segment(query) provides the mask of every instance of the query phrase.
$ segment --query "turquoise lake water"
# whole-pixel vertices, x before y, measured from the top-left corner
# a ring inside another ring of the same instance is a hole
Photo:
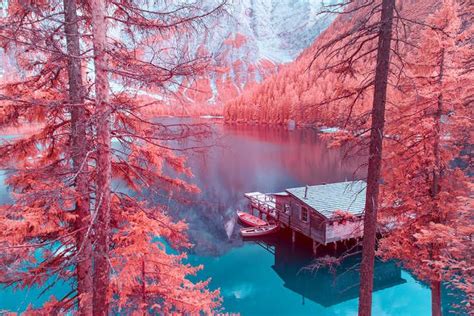
[[[247,203],[242,193],[254,191],[277,192],[292,187],[364,178],[365,170],[359,167],[363,158],[353,157],[345,158],[341,150],[329,150],[314,130],[299,130],[289,131],[281,128],[228,126],[212,121],[215,136],[200,142],[213,147],[204,150],[188,152],[190,165],[195,175],[190,181],[200,186],[201,194],[187,197],[194,203],[182,205],[170,202],[170,212],[177,218],[187,219],[189,226],[189,235],[195,246],[190,253],[188,261],[194,264],[203,264],[204,268],[196,278],[200,280],[211,278],[210,288],[220,288],[223,299],[223,311],[251,315],[357,315],[358,265],[360,258],[356,255],[345,260],[338,266],[331,269],[325,267],[312,271],[306,269],[313,261],[310,244],[302,236],[298,236],[296,243],[292,245],[290,236],[286,231],[261,241],[243,241],[238,234],[239,225],[235,219],[235,209],[245,209]],[[430,315],[430,289],[394,262],[376,262],[373,304],[373,314],[377,316],[390,315]],[[52,295],[59,297],[69,291],[69,284],[60,283],[39,297],[42,288],[34,288],[19,290],[6,289],[0,290],[0,310],[23,311],[29,303],[38,306]],[[443,310],[448,311],[450,303],[460,299],[443,291]],[[8,200],[3,189],[0,193],[0,200]],[[324,249],[319,255],[331,254],[332,249]],[[159,201],[158,197],[150,196],[150,199]],[[184,148],[191,143],[180,143]],[[0,173],[0,181],[5,176]]]
[[[315,301],[307,297],[312,295],[310,286],[304,287],[307,291],[297,292],[287,287],[285,281],[272,268],[275,264],[274,256],[269,253],[260,246],[255,244],[248,244],[243,247],[235,248],[220,257],[196,258],[196,262],[204,263],[205,269],[200,275],[212,278],[212,285],[221,288],[225,310],[229,312],[239,312],[243,315],[356,315],[358,304],[357,297],[338,302],[332,301],[334,282],[340,281],[341,277],[327,272],[305,273],[295,269],[289,269],[296,274],[286,276],[289,283],[292,278],[302,283],[313,283],[313,292],[320,292]],[[373,309],[374,315],[430,315],[430,293],[428,288],[416,281],[406,271],[401,271],[401,278],[403,283],[375,292],[373,298]],[[301,277],[297,276],[299,271]]]

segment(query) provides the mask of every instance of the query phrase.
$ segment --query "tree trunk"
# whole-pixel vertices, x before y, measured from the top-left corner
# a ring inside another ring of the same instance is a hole
[[[377,60],[374,85],[374,92],[372,113],[371,117],[372,121],[370,141],[367,183],[366,199],[364,221],[364,229],[363,246],[360,279],[359,315],[363,316],[367,316],[371,315],[374,263],[378,200],[382,154],[382,150],[385,110],[386,95],[390,62],[390,52],[392,33],[392,24],[395,0],[382,0],[381,24],[378,39]]]
[[[90,206],[88,182],[87,167],[87,155],[86,120],[84,104],[80,54],[80,38],[77,21],[78,21],[76,0],[63,0],[65,15],[65,22],[64,27],[67,45],[68,59],[69,97],[71,119],[71,152],[73,163],[73,172],[76,176],[75,181],[75,189],[78,196],[76,200],[75,207],[77,218],[74,229],[78,231],[76,238],[77,260],[76,269],[78,300],[78,310],[80,315],[92,315],[92,295],[93,291],[92,272],[92,249],[90,237],[87,233],[90,222]]]
[[[434,117],[434,141],[433,152],[435,159],[435,167],[433,171],[433,178],[431,192],[432,199],[435,199],[439,192],[439,183],[441,176],[440,144],[441,136],[441,118],[443,111],[443,95],[442,92],[438,95],[437,108]],[[432,316],[441,316],[441,280],[433,280],[431,283],[431,294]],[[439,78],[438,82],[440,91],[442,91],[442,87],[444,71],[444,58],[445,50],[441,48],[439,66],[440,64],[439,73]],[[439,249],[437,245],[433,245],[432,254],[432,260],[439,260]],[[440,223],[446,219],[439,217],[434,221]],[[433,209],[434,214],[440,214],[439,210]]]
[[[434,198],[437,196],[439,189],[439,183],[441,172],[440,148],[441,132],[441,118],[443,111],[443,96],[442,92],[438,95],[437,106],[434,118],[435,122],[434,123],[434,143],[433,152],[435,159],[435,167],[433,171],[433,179],[431,196]],[[439,73],[439,77],[438,82],[440,91],[442,91],[442,87],[444,71],[444,58],[445,50],[441,48],[439,66],[440,64]],[[440,217],[438,220],[439,221],[443,220]]]
[[[147,305],[146,286],[146,279],[145,264],[145,260],[144,256],[142,257],[141,278],[142,285],[141,288],[142,301],[141,308],[141,312],[144,314],[142,315],[146,315]]]
[[[95,73],[96,123],[97,141],[96,162],[97,166],[96,183],[95,209],[97,213],[95,229],[94,276],[94,294],[93,299],[94,311],[94,315],[107,315],[109,310],[109,273],[110,269],[108,257],[109,250],[110,230],[110,205],[111,193],[110,189],[111,179],[111,112],[108,102],[109,86],[107,74],[106,35],[107,28],[105,16],[106,10],[106,4],[104,0],[91,0]]]
[[[431,284],[431,298],[432,312],[432,316],[440,316],[442,315],[441,308],[441,282],[439,281],[432,281]]]

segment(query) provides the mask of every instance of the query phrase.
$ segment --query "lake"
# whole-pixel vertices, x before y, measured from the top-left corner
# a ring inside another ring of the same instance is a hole
[[[316,270],[306,269],[313,261],[309,243],[301,236],[292,245],[290,234],[282,232],[260,241],[243,241],[238,234],[239,225],[235,219],[235,209],[244,209],[246,205],[245,192],[278,192],[291,187],[343,181],[364,178],[365,172],[360,166],[363,159],[355,157],[345,158],[341,149],[329,149],[316,131],[309,129],[288,130],[280,127],[268,127],[225,125],[219,120],[199,120],[210,124],[214,135],[201,141],[205,148],[186,152],[189,164],[195,176],[189,181],[200,187],[201,193],[186,197],[193,202],[180,205],[170,202],[170,212],[177,218],[185,219],[189,224],[189,237],[195,245],[188,258],[189,263],[205,265],[196,279],[211,279],[210,288],[221,288],[224,311],[239,313],[243,315],[357,315],[358,271],[359,255],[352,256],[333,268],[323,267]],[[374,315],[431,315],[430,289],[394,262],[376,262],[373,304]],[[40,289],[34,288],[16,292],[9,289],[0,292],[0,309],[24,310],[28,303],[39,304],[53,294],[67,293],[68,284],[60,284],[39,298]],[[451,301],[457,300],[445,290],[443,294],[443,301],[446,311]],[[184,147],[197,145],[192,141],[178,144]],[[6,198],[4,189],[0,194],[0,199]],[[161,198],[150,196],[153,201]]]

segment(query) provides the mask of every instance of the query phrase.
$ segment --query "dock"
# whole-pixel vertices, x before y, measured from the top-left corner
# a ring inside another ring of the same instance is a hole
[[[278,215],[276,209],[276,201],[275,196],[271,194],[267,194],[259,192],[252,192],[248,193],[244,193],[245,197],[249,199],[249,206],[253,216],[255,212],[262,219],[265,215],[265,219],[277,219]]]

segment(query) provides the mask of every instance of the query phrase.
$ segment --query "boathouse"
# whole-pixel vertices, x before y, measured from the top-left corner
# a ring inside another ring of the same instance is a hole
[[[292,230],[294,238],[296,232],[308,237],[317,243],[326,245],[330,243],[335,243],[339,241],[361,237],[363,232],[363,213],[365,204],[366,186],[365,181],[345,181],[347,182],[332,183],[285,189],[282,193],[267,193],[253,192],[244,194],[249,200],[250,209],[252,213],[256,212],[261,218],[263,217],[278,224],[282,227],[287,227]]]

